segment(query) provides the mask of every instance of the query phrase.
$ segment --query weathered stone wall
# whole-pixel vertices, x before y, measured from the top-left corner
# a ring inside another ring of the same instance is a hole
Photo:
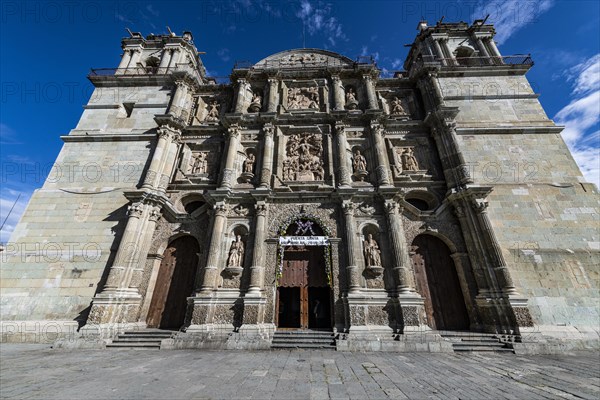
[[[1,320],[71,320],[88,307],[105,271],[112,250],[116,249],[118,237],[123,229],[127,200],[123,194],[123,190],[130,190],[138,184],[149,152],[149,141],[111,142],[67,142],[62,149],[52,172],[42,188],[36,191],[4,251],[1,255]]]

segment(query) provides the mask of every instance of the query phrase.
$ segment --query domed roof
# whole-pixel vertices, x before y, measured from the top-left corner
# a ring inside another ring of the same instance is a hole
[[[260,61],[252,67],[256,69],[269,68],[303,68],[312,67],[316,68],[321,67],[344,67],[353,65],[354,61],[337,53],[320,49],[295,49],[283,51],[269,56]]]

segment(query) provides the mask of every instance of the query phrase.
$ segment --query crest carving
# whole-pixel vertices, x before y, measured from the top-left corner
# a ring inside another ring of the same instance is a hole
[[[322,158],[323,153],[322,136],[312,133],[302,133],[290,136],[287,142],[286,149],[286,158],[283,162],[283,180],[288,181],[319,181],[324,179],[324,172]]]

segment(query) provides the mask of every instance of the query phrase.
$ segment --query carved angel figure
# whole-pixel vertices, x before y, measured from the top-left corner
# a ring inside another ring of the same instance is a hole
[[[242,267],[242,263],[244,254],[244,244],[241,239],[241,235],[237,235],[235,240],[231,244],[229,252],[229,256],[227,266],[230,267]]]
[[[208,106],[208,113],[205,119],[205,121],[209,122],[213,122],[218,121],[219,117],[219,107],[220,107],[216,100],[213,100]]]
[[[252,112],[259,112],[262,106],[262,98],[259,93],[254,93],[249,107],[249,111]]]
[[[201,152],[196,155],[196,156],[193,163],[191,173],[194,174],[206,174],[208,169],[208,154],[205,152]]]
[[[366,262],[366,267],[377,266],[381,266],[381,252],[378,245],[376,240],[372,238],[372,234],[368,234],[368,238],[363,242],[364,250],[364,254]]]

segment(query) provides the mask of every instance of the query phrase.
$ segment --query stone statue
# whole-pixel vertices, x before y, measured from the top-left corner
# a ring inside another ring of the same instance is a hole
[[[300,109],[314,109],[318,110],[320,107],[319,103],[318,88],[316,87],[311,87],[307,88],[290,88],[288,92],[287,107],[289,110]]]
[[[191,172],[193,174],[207,174],[208,172],[208,153],[206,152],[200,152],[195,156]]]
[[[419,166],[416,158],[413,153],[413,149],[411,148],[405,148],[400,156],[402,165],[402,169],[405,171],[417,171],[419,170]]]
[[[321,160],[323,151],[322,142],[322,137],[318,134],[302,133],[289,136],[286,146],[286,158],[283,162],[283,179],[289,181],[293,180],[306,181],[322,180],[324,173]]]
[[[206,122],[215,122],[219,120],[219,110],[220,106],[215,99],[208,106],[208,113],[205,119]]]
[[[230,247],[228,260],[227,267],[242,267],[243,258],[244,254],[244,244],[241,239],[241,235],[236,235],[236,240],[233,241]]]
[[[367,164],[366,159],[362,154],[361,156],[360,150],[356,150],[353,159],[353,167],[355,172],[362,171],[366,171],[367,169]]]
[[[346,108],[350,110],[354,110],[358,108],[358,102],[356,99],[356,95],[353,88],[352,87],[348,87],[346,94]]]
[[[246,159],[243,163],[243,172],[252,174],[253,172],[254,164],[256,159],[253,153],[249,153]]]
[[[259,93],[254,93],[249,107],[248,110],[250,112],[258,112],[261,110],[262,106],[262,99]]]
[[[378,245],[376,240],[372,238],[372,234],[368,234],[368,238],[363,242],[364,250],[364,254],[366,262],[367,267],[377,266],[381,266],[381,252]]]
[[[393,100],[391,102],[392,107],[390,113],[393,115],[405,115],[407,114],[402,104],[402,102],[396,95]]]

